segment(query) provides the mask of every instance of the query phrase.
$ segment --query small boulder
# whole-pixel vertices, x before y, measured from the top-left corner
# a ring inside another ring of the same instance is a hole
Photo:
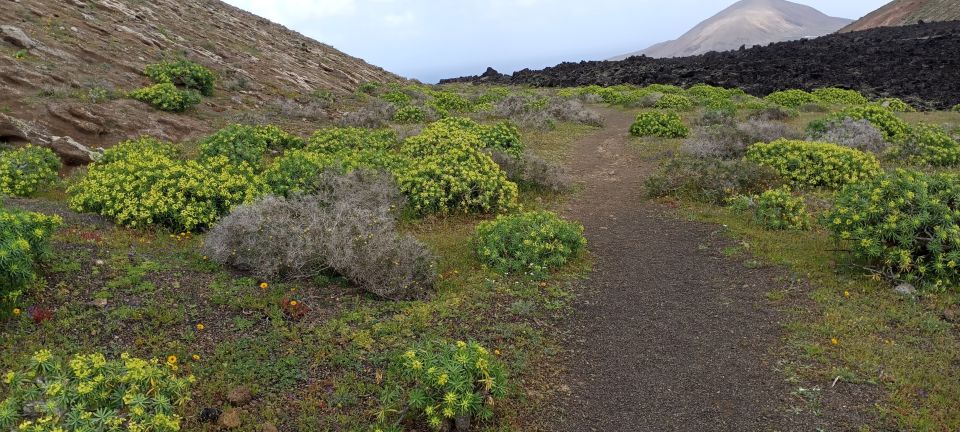
[[[0,25],[0,36],[3,40],[8,42],[19,48],[30,49],[36,47],[36,43],[30,38],[26,34],[23,30],[17,27],[6,25]]]
[[[915,287],[911,284],[907,283],[901,283],[894,288],[894,291],[899,294],[905,296],[912,296],[916,295],[917,291]]]
[[[239,411],[235,409],[230,409],[223,412],[219,417],[218,423],[222,428],[227,429],[235,429],[241,427],[241,420]]]
[[[58,137],[60,136],[51,136],[49,146],[53,151],[63,159],[65,164],[72,165],[83,165],[91,162],[97,159],[101,156],[100,152],[93,150],[86,146],[78,142],[70,136]]]
[[[235,406],[240,406],[246,404],[252,400],[252,395],[251,391],[248,387],[244,386],[240,386],[230,390],[226,397],[228,401]]]

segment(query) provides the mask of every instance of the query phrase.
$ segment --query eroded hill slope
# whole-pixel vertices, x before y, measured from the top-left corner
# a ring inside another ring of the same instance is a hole
[[[9,143],[33,142],[54,146],[71,160],[84,157],[73,150],[75,142],[92,147],[107,146],[133,136],[148,134],[171,140],[188,139],[203,134],[236,116],[253,115],[271,108],[297,111],[294,99],[324,92],[351,93],[360,83],[398,81],[397,76],[302,35],[217,0],[5,0],[0,11],[0,140]],[[214,96],[186,114],[169,114],[123,96],[126,92],[150,83],[141,73],[147,64],[182,56],[215,70],[220,77]],[[311,115],[334,115],[313,107]]]

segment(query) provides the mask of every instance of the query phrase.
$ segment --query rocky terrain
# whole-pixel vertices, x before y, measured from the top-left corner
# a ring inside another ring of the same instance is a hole
[[[842,29],[843,32],[864,30],[872,28],[890,26],[900,26],[914,24],[921,22],[931,22],[960,20],[960,3],[955,0],[895,0],[871,13]]]
[[[960,21],[873,29],[860,32],[836,34],[813,39],[778,43],[730,52],[710,53],[698,56],[667,59],[655,59],[643,56],[617,61],[596,61],[562,64],[540,70],[525,69],[506,76],[489,68],[483,75],[446,80],[441,82],[480,82],[542,86],[612,85],[626,83],[641,85],[660,83],[683,85],[702,83],[726,87],[738,87],[753,95],[764,95],[774,91],[793,88],[808,89],[833,86],[855,89],[873,97],[900,97],[918,106],[933,108],[948,108],[960,102],[960,43]]]
[[[735,50],[742,46],[764,45],[769,43],[800,39],[806,37],[817,37],[832,33],[850,23],[849,19],[828,16],[811,7],[784,0],[742,0],[697,25],[677,39],[657,44],[642,51],[614,58],[611,60],[621,60],[634,55],[644,55],[657,58],[682,57],[701,54],[713,51],[724,51]]]
[[[353,92],[359,83],[397,81],[400,77],[266,20],[216,0],[156,0],[148,2],[127,0],[5,0],[0,11],[0,144],[33,142],[54,147],[67,162],[81,163],[88,158],[84,147],[108,146],[131,137],[148,134],[169,140],[182,140],[200,136],[237,117],[264,116],[272,112],[282,112],[293,118],[335,116],[310,100],[310,96]],[[213,69],[219,76],[215,95],[187,114],[166,113],[125,97],[125,93],[150,83],[141,73],[147,64],[182,56]]]

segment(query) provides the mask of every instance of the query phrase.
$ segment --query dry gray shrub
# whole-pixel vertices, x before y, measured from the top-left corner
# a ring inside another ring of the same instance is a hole
[[[809,140],[828,142],[863,151],[878,153],[882,153],[890,147],[890,144],[884,140],[883,134],[867,120],[863,119],[859,120],[855,120],[845,117],[842,121],[838,121],[827,124],[825,132],[808,137]]]
[[[824,105],[817,103],[805,103],[799,107],[800,112],[813,113],[822,113],[829,112],[830,108]]]
[[[500,151],[492,150],[490,154],[492,159],[498,164],[510,180],[522,185],[528,185],[555,193],[562,193],[571,190],[572,180],[567,171],[560,165],[552,163],[533,153],[527,149],[519,159]]]
[[[270,110],[274,111],[280,116],[285,118],[294,119],[321,120],[329,118],[328,108],[330,104],[324,101],[318,100],[299,101],[297,100],[284,98],[271,101],[268,106]]]
[[[750,115],[750,119],[773,121],[784,121],[792,117],[793,113],[781,107],[768,107],[757,111]]]
[[[388,299],[412,299],[425,297],[435,281],[436,259],[427,247],[411,236],[398,234],[394,215],[403,206],[403,199],[388,175],[357,171],[348,175],[324,174],[321,189],[315,194],[286,199],[272,196],[265,197],[251,204],[238,207],[211,230],[205,240],[204,253],[216,262],[242,270],[264,279],[293,279],[313,277],[331,269],[369,292]]]
[[[693,155],[703,157],[714,157],[724,159],[735,159],[745,156],[747,147],[758,142],[770,142],[780,138],[794,139],[799,137],[799,133],[788,125],[782,122],[751,119],[745,122],[734,125],[728,124],[719,124],[697,127],[692,135],[684,142],[683,151]]]
[[[391,104],[380,99],[372,99],[366,106],[362,107],[356,111],[343,114],[339,121],[340,126],[345,127],[371,128],[372,129],[385,127],[393,119],[396,108]]]
[[[552,129],[558,121],[576,122],[593,126],[603,126],[602,117],[595,111],[584,106],[582,102],[574,99],[567,99],[553,98],[547,101],[546,107],[540,108],[536,107],[531,98],[523,95],[511,95],[495,103],[492,113],[495,117],[509,119],[514,123],[526,128],[532,128],[544,130]]]

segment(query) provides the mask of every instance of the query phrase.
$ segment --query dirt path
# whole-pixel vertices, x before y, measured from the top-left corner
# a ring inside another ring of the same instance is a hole
[[[643,180],[654,168],[654,162],[642,159],[627,134],[632,117],[620,111],[604,110],[607,127],[575,144],[571,167],[576,178],[584,182],[585,190],[562,210],[566,216],[583,222],[596,263],[586,294],[579,299],[569,325],[570,359],[567,382],[572,392],[562,405],[561,431],[773,431],[813,430],[808,419],[787,412],[786,407],[798,404],[782,374],[774,369],[768,354],[781,335],[777,313],[767,306],[763,294],[784,284],[773,269],[749,269],[717,251],[725,241],[717,227],[664,216],[662,207],[644,200]]]

